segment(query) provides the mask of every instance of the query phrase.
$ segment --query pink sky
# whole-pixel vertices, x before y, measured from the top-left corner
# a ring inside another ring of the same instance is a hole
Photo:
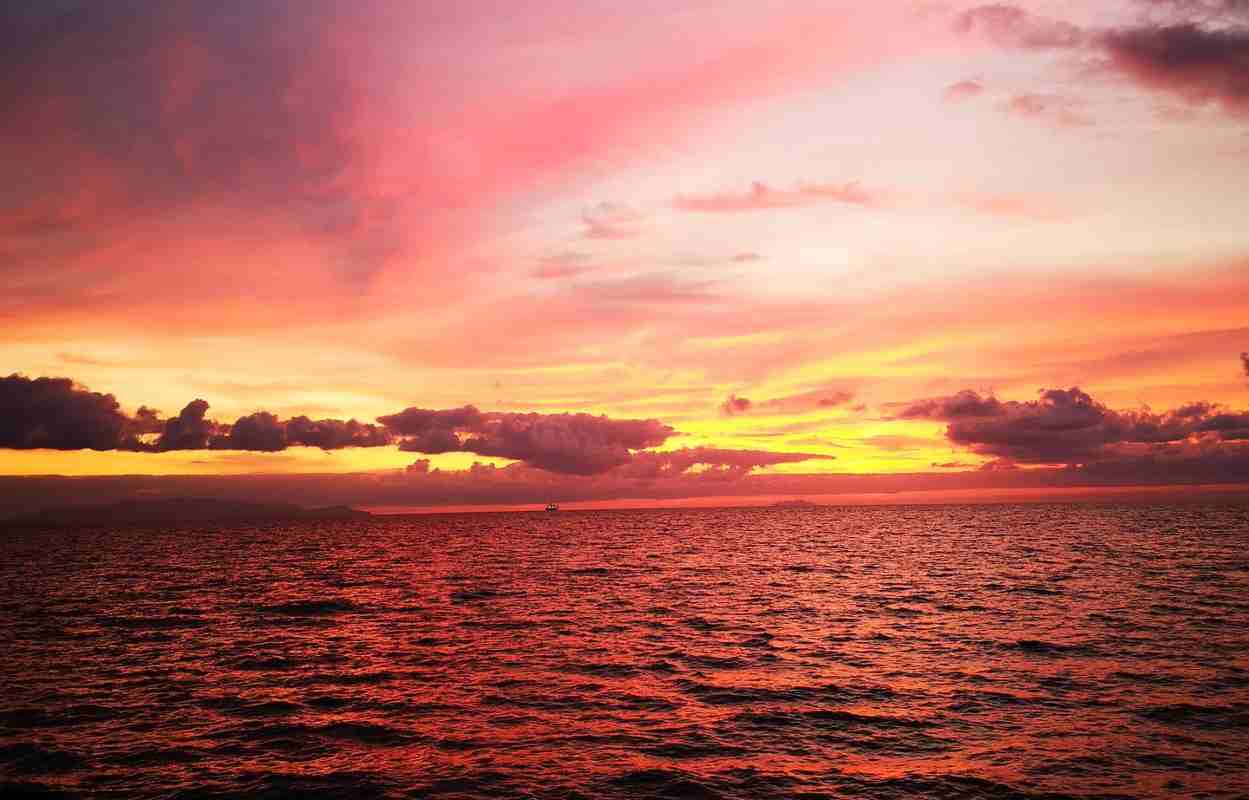
[[[1105,3],[587,2],[490,3],[318,2],[256,4],[241,1],[143,8],[70,1],[18,10],[3,36],[0,217],[0,313],[5,381],[0,406],[0,475],[376,474],[410,483],[415,506],[500,485],[591,500],[647,491],[733,495],[764,478],[964,474],[973,486],[982,467],[1087,475],[1090,482],[1249,482],[1249,308],[1245,189],[1249,170],[1249,11],[1232,0],[1111,0]],[[451,410],[470,405],[483,415],[478,421],[402,430],[377,420],[410,408]],[[328,439],[330,426],[298,434],[287,420],[300,416],[373,425],[372,439]],[[209,403],[201,436],[176,440],[167,425],[196,397]],[[970,419],[939,403],[968,390],[1000,404]],[[112,412],[88,391],[114,395]],[[474,461],[504,472],[469,472]],[[160,413],[141,424],[140,405]]]

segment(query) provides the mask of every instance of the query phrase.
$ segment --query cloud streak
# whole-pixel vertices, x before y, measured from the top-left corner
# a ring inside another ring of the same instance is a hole
[[[1036,16],[1018,7],[1005,4],[993,4],[980,6],[964,11],[956,17],[954,28],[959,33],[983,38],[1001,47],[1035,50],[1067,49],[1078,46],[1085,40],[1085,33],[1074,25],[1069,23]]]
[[[844,204],[865,207],[875,207],[882,201],[875,193],[862,187],[857,181],[840,184],[805,184],[791,190],[775,189],[762,182],[756,181],[743,193],[726,192],[706,194],[680,194],[673,202],[674,208],[688,212],[714,214],[728,214],[800,207],[828,203]]]

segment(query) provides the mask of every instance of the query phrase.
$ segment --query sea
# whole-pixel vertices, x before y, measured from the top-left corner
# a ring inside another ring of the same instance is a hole
[[[1243,798],[1249,796],[1249,504],[1053,504],[579,511],[382,516],[369,520],[119,529],[17,530],[0,533],[0,797],[201,798],[1045,798]]]

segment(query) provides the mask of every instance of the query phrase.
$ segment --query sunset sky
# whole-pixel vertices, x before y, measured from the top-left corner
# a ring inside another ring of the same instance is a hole
[[[0,475],[227,476],[225,483],[154,477],[109,487],[185,493],[189,487],[340,487],[282,495],[388,506],[835,492],[852,476],[877,476],[885,487],[1249,482],[1249,148],[1249,5],[1243,0],[1121,0],[984,5],[958,2],[398,2],[108,2],[5,2],[0,37],[0,325]]]

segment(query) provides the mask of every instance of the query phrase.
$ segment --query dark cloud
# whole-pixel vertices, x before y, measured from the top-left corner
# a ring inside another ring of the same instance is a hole
[[[463,450],[462,441],[455,431],[450,429],[433,429],[401,439],[398,447],[401,451],[427,453],[425,454],[438,454]]]
[[[284,450],[287,446],[286,425],[272,413],[261,411],[238,419],[230,428],[229,432],[222,441],[213,443],[219,449],[272,452]]]
[[[630,451],[659,446],[675,433],[673,428],[654,419],[630,419],[618,420],[586,414],[540,414],[501,413],[490,415],[480,429],[462,443],[462,449],[482,455],[514,459],[557,473],[584,475],[600,473],[628,462],[632,455]]]
[[[557,473],[580,475],[598,474],[629,462],[635,451],[660,446],[676,431],[655,419],[614,419],[586,414],[555,414],[483,412],[471,405],[439,410],[414,407],[378,419],[377,425],[332,419],[313,420],[303,415],[286,421],[267,411],[257,411],[226,425],[208,417],[209,404],[201,398],[188,403],[177,416],[162,421],[157,412],[142,406],[133,418],[122,412],[114,396],[90,392],[66,378],[29,378],[13,375],[0,381],[0,448],[27,449],[36,448],[158,451],[217,450],[276,452],[295,445],[330,449],[398,444],[401,450],[426,453],[467,452],[516,460]],[[159,433],[153,443],[139,437]]]
[[[468,405],[457,408],[440,410],[423,409],[416,407],[410,407],[398,413],[379,417],[377,421],[398,436],[419,436],[433,431],[462,429],[475,430],[479,429],[486,419],[485,415],[472,405]]]
[[[1036,50],[1065,49],[1077,46],[1084,41],[1084,33],[1077,27],[1069,23],[1038,17],[1020,8],[1004,4],[993,4],[976,7],[963,12],[956,18],[955,29],[961,33],[983,37],[1000,46]]]
[[[753,404],[748,398],[740,397],[732,393],[720,406],[721,412],[726,415],[731,415],[748,412]]]
[[[12,449],[32,449],[43,448],[65,450],[89,449],[110,450],[121,448],[133,431],[132,422],[121,410],[113,395],[88,391],[67,378],[43,378],[29,379],[16,373],[0,379],[0,447]]]
[[[287,421],[285,426],[287,443],[291,446],[307,446],[330,450],[352,447],[369,447],[384,446],[391,443],[391,436],[385,428],[377,425],[361,423],[354,419],[345,421],[334,419],[313,420],[305,416],[296,416]]]
[[[1006,463],[1047,464],[1082,464],[1128,458],[1159,457],[1200,446],[1206,455],[1249,438],[1249,412],[1233,412],[1209,403],[1193,403],[1165,412],[1111,410],[1077,387],[1064,390],[1043,390],[1035,402],[1002,401],[967,390],[950,397],[924,400],[908,405],[898,416],[905,419],[929,418],[949,422],[945,433],[950,442]]]
[[[472,406],[444,410],[410,408],[396,414],[379,417],[378,421],[397,437],[401,450],[434,454],[457,451],[518,460],[556,473],[586,475],[601,473],[631,461],[632,452],[661,445],[676,431],[654,419],[614,419],[586,414],[555,414],[483,412]]]
[[[131,430],[136,434],[154,434],[162,432],[164,428],[164,423],[159,412],[146,406],[140,406],[131,419]]]
[[[1087,46],[1104,57],[1108,67],[1145,88],[1174,95],[1194,105],[1215,104],[1232,114],[1249,115],[1249,4],[1242,0],[1143,0],[1166,19],[1108,31],[1085,31],[1069,23],[1038,17],[1019,7],[1003,4],[981,6],[964,12],[956,18],[955,29],[967,35],[978,35],[1002,47],[1033,50],[1065,50]],[[1005,108],[1012,114],[1048,118],[1062,125],[1089,125],[1089,120],[1064,101],[1060,104],[1039,95],[1018,95]]]
[[[974,417],[995,416],[1001,412],[1001,404],[995,397],[989,396],[981,397],[977,392],[970,390],[963,390],[949,397],[932,398],[916,401],[906,406],[897,416],[903,419],[929,418],[933,419],[948,420],[964,417]]]
[[[1145,28],[1108,33],[1103,40],[1103,46],[1114,67],[1146,87],[1175,95],[1194,105],[1214,103],[1235,114],[1249,114],[1249,29],[1208,29],[1191,24]]]
[[[459,408],[436,410],[412,407],[396,414],[379,417],[378,422],[399,438],[400,450],[433,454],[461,451],[463,447],[459,432],[469,432],[481,430],[487,417],[474,406],[467,405]]]
[[[215,437],[222,435],[222,427],[217,423],[204,417],[210,405],[202,399],[195,399],[186,405],[178,415],[166,421],[164,429],[155,444],[155,449],[159,451],[208,449]]]
[[[1240,359],[1243,372],[1249,378],[1249,352],[1242,352],[1240,355]]]

